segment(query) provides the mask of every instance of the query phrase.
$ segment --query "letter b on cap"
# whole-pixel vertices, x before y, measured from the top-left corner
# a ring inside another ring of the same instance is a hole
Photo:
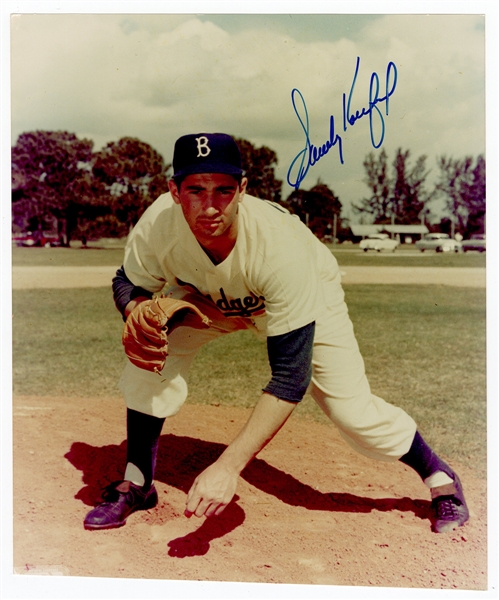
[[[209,155],[211,151],[210,147],[208,145],[208,138],[205,136],[200,136],[202,137],[195,138],[197,143],[197,148],[198,152],[197,157],[205,157]]]

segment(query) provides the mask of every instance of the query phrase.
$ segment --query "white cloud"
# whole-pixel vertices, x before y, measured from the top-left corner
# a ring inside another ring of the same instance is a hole
[[[410,149],[414,157],[426,153],[432,162],[440,153],[461,156],[484,152],[484,47],[483,18],[471,15],[389,16],[369,22],[356,41],[343,37],[326,41],[304,42],[269,29],[255,27],[233,33],[205,19],[183,15],[21,15],[12,21],[12,110],[13,142],[20,132],[36,129],[65,129],[91,137],[99,144],[132,134],[153,145],[169,162],[174,140],[185,132],[222,130],[275,149],[280,161],[279,176],[285,179],[288,165],[303,145],[304,135],[290,101],[291,90],[298,87],[305,97],[310,117],[312,142],[320,145],[329,137],[329,118],[332,113],[339,128],[342,117],[342,94],[350,91],[357,55],[362,58],[352,106],[367,107],[370,73],[377,72],[383,86],[388,62],[395,62],[398,72],[397,87],[391,99],[384,144],[390,154],[398,147]],[[303,183],[304,188],[314,184],[319,175],[346,202],[364,195],[362,160],[372,148],[366,116],[343,135],[346,164],[340,167],[336,148],[323,158]]]

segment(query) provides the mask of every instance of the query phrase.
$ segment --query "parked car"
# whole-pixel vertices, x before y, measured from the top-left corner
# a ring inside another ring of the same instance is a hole
[[[469,240],[464,240],[461,245],[464,252],[472,250],[475,250],[483,253],[486,249],[486,238],[485,234],[476,234],[471,236]]]
[[[37,231],[33,232],[29,231],[25,233],[13,235],[13,241],[17,246],[24,247],[50,247],[59,245],[59,241],[56,234],[41,233]]]
[[[371,249],[380,252],[383,250],[391,251],[395,251],[399,244],[399,240],[392,239],[386,234],[379,233],[377,234],[372,234],[367,237],[360,242],[359,247],[366,252]]]
[[[426,250],[434,250],[437,252],[457,252],[461,251],[461,243],[456,240],[451,238],[448,234],[442,233],[430,233],[425,235],[423,239],[417,241],[415,245],[422,253]]]

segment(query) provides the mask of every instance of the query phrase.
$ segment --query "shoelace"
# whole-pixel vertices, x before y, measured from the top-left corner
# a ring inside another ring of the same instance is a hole
[[[459,512],[458,507],[455,503],[452,498],[443,498],[438,500],[437,505],[437,515],[439,519],[450,520],[459,519]]]

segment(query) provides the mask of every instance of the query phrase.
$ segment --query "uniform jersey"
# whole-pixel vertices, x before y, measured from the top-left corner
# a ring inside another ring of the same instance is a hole
[[[192,233],[183,215],[181,207],[174,202],[171,193],[159,197],[145,212],[131,233],[125,252],[124,269],[127,276],[134,284],[152,292],[159,292],[166,285],[178,285],[192,289],[213,301],[226,317],[242,317],[250,320],[259,333],[269,336],[283,335],[315,321],[326,309],[323,281],[331,277],[331,270],[337,271],[337,264],[329,251],[298,218],[276,204],[245,195],[239,206],[237,241],[230,254],[222,263],[215,265],[204,251]]]
[[[257,329],[267,336],[267,347],[272,376],[264,391],[284,400],[299,402],[308,388],[316,402],[338,427],[340,432],[356,451],[379,460],[396,460],[409,451],[417,426],[406,412],[371,393],[343,293],[338,265],[328,248],[317,239],[300,220],[278,205],[245,195],[239,205],[238,230],[236,244],[227,258],[215,266],[196,240],[184,218],[181,207],[173,202],[170,194],[164,194],[148,208],[130,235],[125,252],[124,269],[125,280],[117,273],[116,290],[122,285],[132,286],[132,293],[140,293],[136,285],[150,292],[158,292],[168,285],[197,291],[214,302],[227,318],[221,317],[230,334],[232,316],[246,321],[244,328]],[[215,327],[193,332],[181,327],[174,330],[170,340],[168,359],[161,376],[138,368],[128,360],[119,383],[128,408],[158,417],[173,416],[186,401],[188,390],[187,377],[190,366],[199,348],[220,334]],[[127,302],[128,290],[120,304]]]

